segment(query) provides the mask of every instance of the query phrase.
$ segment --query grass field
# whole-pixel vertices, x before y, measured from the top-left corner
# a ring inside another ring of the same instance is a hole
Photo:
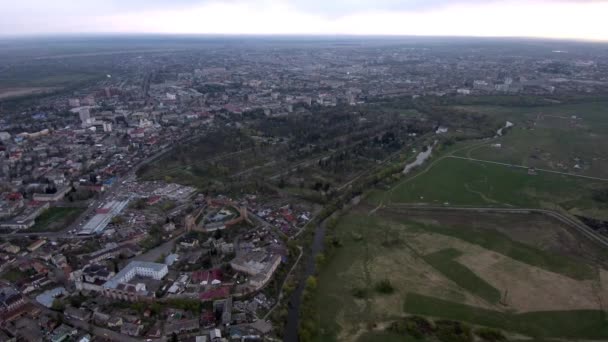
[[[377,201],[385,200],[396,203],[422,203],[441,205],[448,203],[452,205],[490,206],[556,209],[560,208],[578,213],[583,212],[592,217],[608,210],[608,204],[594,201],[592,191],[608,187],[608,182],[598,181],[540,172],[536,175],[529,175],[527,170],[452,158],[445,158],[437,162],[426,172],[422,171],[414,178],[404,180],[385,194],[379,193],[373,196],[372,200]]]
[[[46,211],[36,219],[35,225],[26,231],[33,232],[54,232],[63,230],[77,218],[84,210],[84,208],[64,207],[52,207]]]
[[[460,109],[498,116],[510,121],[516,125],[506,134],[492,143],[499,143],[503,146],[498,149],[488,145],[464,152],[459,155],[469,157],[510,163],[559,171],[579,173],[584,175],[608,178],[608,102],[593,102],[577,104],[519,108],[515,107],[483,106],[465,106]]]
[[[416,294],[408,294],[404,304],[404,310],[409,313],[432,316],[464,321],[475,324],[498,328],[535,337],[604,339],[608,338],[608,324],[606,320],[606,315],[603,311],[595,310],[553,311],[523,313],[519,314],[483,309],[430,297]]]
[[[456,261],[454,259],[462,255],[461,251],[454,249],[445,249],[422,257],[423,259],[436,270],[443,274],[444,276],[468,291],[475,294],[487,301],[494,304],[498,303],[501,297],[501,293],[496,289],[469,269]]]
[[[321,334],[317,341],[347,341],[398,340],[396,335],[376,329],[370,332],[369,326],[382,327],[404,315],[415,314],[467,321],[473,324],[491,326],[511,332],[535,337],[608,338],[608,330],[602,326],[600,304],[608,295],[608,291],[598,275],[599,266],[586,258],[584,253],[594,253],[592,260],[603,258],[603,254],[567,232],[568,228],[554,222],[538,225],[539,217],[523,215],[468,214],[474,224],[467,224],[452,213],[424,213],[412,214],[396,208],[380,209],[370,216],[369,212],[373,207],[364,205],[355,208],[341,219],[332,233],[341,243],[319,274],[316,303]],[[395,290],[390,294],[379,294],[373,287],[382,279],[388,279]],[[529,243],[522,242],[521,232],[529,231],[536,232],[536,226],[546,233],[538,235],[538,240],[528,237]],[[512,236],[495,229],[498,226],[514,231]],[[566,322],[554,331],[548,331],[552,323]],[[581,251],[576,249],[577,243],[581,245]]]
[[[409,336],[400,335],[396,333],[386,332],[382,332],[378,331],[376,332],[367,332],[361,335],[356,341],[359,342],[380,342],[378,341],[387,342],[410,342],[421,341]]]
[[[4,271],[0,277],[0,279],[3,279],[12,282],[17,282],[24,279],[29,276],[26,272],[23,272],[16,268],[11,268],[5,271]]]

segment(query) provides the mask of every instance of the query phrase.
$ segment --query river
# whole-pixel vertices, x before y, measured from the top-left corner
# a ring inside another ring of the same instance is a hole
[[[312,245],[312,252],[305,257],[305,269],[304,276],[301,278],[297,287],[292,294],[289,301],[288,316],[285,329],[284,342],[299,342],[298,334],[300,310],[302,295],[306,285],[306,279],[310,276],[315,274],[315,256],[319,253],[323,251],[323,247],[326,228],[323,222],[316,227]]]
[[[426,150],[422,152],[417,155],[416,160],[406,165],[403,171],[403,174],[408,174],[413,168],[421,165],[431,156],[433,149],[437,143],[437,140],[433,145],[429,145]]]
[[[508,121],[507,121],[504,127],[499,129],[497,132],[498,137],[499,136],[502,136],[504,130],[514,126],[514,124]]]

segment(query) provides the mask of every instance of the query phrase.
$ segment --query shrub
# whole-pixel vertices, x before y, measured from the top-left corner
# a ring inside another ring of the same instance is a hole
[[[480,337],[483,341],[492,342],[506,341],[506,338],[504,334],[500,331],[495,329],[489,328],[480,328],[476,330],[475,329],[475,334]]]
[[[441,320],[436,322],[436,327],[437,331],[436,334],[438,339],[443,342],[470,342],[474,340],[472,335],[471,328],[467,325],[463,323],[454,321],[445,320]]]
[[[390,294],[394,292],[394,288],[391,283],[388,279],[386,279],[381,281],[376,284],[375,289],[378,293],[385,294]]]
[[[351,290],[352,295],[356,298],[363,299],[368,297],[368,293],[366,289],[364,288],[355,288]]]

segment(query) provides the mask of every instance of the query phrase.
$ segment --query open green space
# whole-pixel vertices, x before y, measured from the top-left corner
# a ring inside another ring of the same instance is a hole
[[[493,227],[493,216],[476,215],[477,226],[431,223],[436,214],[431,212],[427,213],[429,224],[420,221],[421,212],[414,218],[394,207],[381,209],[369,214],[373,207],[365,205],[353,209],[339,220],[336,226],[327,232],[326,245],[333,245],[326,253],[326,260],[319,273],[317,289],[314,296],[315,318],[306,317],[302,323],[304,328],[317,325],[315,341],[339,341],[406,340],[404,336],[380,329],[364,332],[366,326],[385,326],[406,314],[415,314],[469,322],[475,325],[492,327],[534,338],[608,338],[608,326],[596,301],[596,290],[581,290],[587,282],[597,280],[597,265],[566,253],[571,246],[558,239],[556,243],[563,243],[563,253],[554,249],[544,251],[540,240],[535,241],[533,234],[529,243],[518,242],[501,232],[481,226]],[[509,298],[525,298],[529,294],[521,288],[560,293],[557,297],[550,295],[535,304],[535,311],[531,311],[524,301],[510,301],[506,307],[501,297],[505,290],[509,288]],[[574,292],[591,299],[589,309],[581,309],[568,299]],[[388,295],[376,291],[376,283],[388,280],[394,289]],[[529,224],[526,215],[515,215],[510,224],[514,228]],[[486,259],[481,264],[488,262],[489,268],[472,266],[478,259]],[[540,271],[552,273],[551,280],[535,275]],[[555,230],[555,236],[562,234],[558,228],[548,224],[543,229]],[[490,265],[499,258],[499,271]],[[524,283],[517,289],[511,287],[512,282]],[[468,213],[458,213],[458,215],[475,215]],[[497,284],[495,279],[505,279]]]
[[[380,342],[378,341],[387,342],[410,342],[421,341],[418,339],[414,338],[407,335],[402,335],[392,332],[376,331],[371,332],[367,332],[361,335],[356,341],[359,342]]]
[[[44,212],[43,214],[36,219],[35,225],[27,230],[30,232],[54,232],[63,230],[77,218],[84,210],[84,208],[68,207],[52,207]]]
[[[0,278],[11,282],[17,282],[26,278],[31,275],[26,272],[23,272],[16,268],[9,268],[9,269],[3,272]]]
[[[608,102],[590,102],[577,104],[525,107],[475,106],[460,106],[459,109],[500,117],[516,124],[513,128],[509,129],[508,133],[492,142],[501,144],[500,149],[489,145],[460,153],[459,155],[480,159],[496,161],[598,177],[608,178],[608,161],[605,157],[608,153],[608,144],[604,143],[608,140]]]
[[[438,161],[426,171],[423,168],[417,176],[404,180],[385,194],[379,194],[375,197],[384,198],[396,203],[426,203],[436,205],[442,205],[447,203],[451,205],[484,206],[494,207],[498,206],[511,207],[557,209],[561,208],[568,210],[595,211],[608,209],[608,204],[595,201],[593,195],[595,191],[608,187],[608,182],[598,181],[562,175],[540,172],[536,175],[531,175],[524,169],[510,167],[452,158],[448,157]]]
[[[608,339],[608,325],[605,312],[598,310],[548,311],[516,314],[484,309],[447,301],[413,293],[408,294],[404,303],[404,310],[409,313],[464,321],[474,324],[498,328],[535,337],[539,337],[595,339]]]
[[[421,232],[432,232],[443,235],[450,236],[507,256],[515,260],[553,272],[565,275],[579,280],[592,279],[596,276],[595,271],[593,267],[567,257],[547,252],[513,240],[507,236],[497,231],[481,229],[469,227],[446,227],[434,225],[428,225],[424,226],[415,226],[409,229],[417,229]],[[448,249],[429,256],[425,257],[433,266],[437,265],[440,269],[448,269],[449,264],[446,260],[455,257],[453,250]],[[462,278],[465,273],[458,273],[450,270],[457,276]],[[491,290],[486,290],[488,298],[492,298]]]
[[[500,300],[501,294],[498,290],[477,275],[469,269],[456,261],[454,259],[462,255],[462,252],[449,248],[424,256],[423,259],[441,273],[454,282],[468,291],[477,295],[489,302],[495,304]]]

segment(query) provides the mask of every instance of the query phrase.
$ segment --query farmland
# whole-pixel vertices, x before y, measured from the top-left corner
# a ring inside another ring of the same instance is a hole
[[[604,326],[602,308],[608,298],[608,276],[605,252],[567,227],[542,215],[506,214],[482,214],[408,211],[397,207],[389,207],[374,211],[372,206],[360,205],[342,218],[329,234],[341,246],[333,249],[319,276],[316,304],[320,325],[318,341],[366,341],[383,335],[389,340],[398,338],[385,329],[389,324],[411,314],[465,321],[471,324],[498,328],[508,333],[541,338],[561,337],[574,338],[608,338],[608,331]],[[378,284],[388,282],[394,291],[378,291]],[[568,322],[557,329],[549,329],[551,320]]]
[[[608,178],[608,144],[604,143],[608,137],[608,127],[606,119],[608,115],[607,102],[591,102],[587,103],[533,107],[466,106],[456,107],[460,109],[499,117],[511,122],[515,125],[508,133],[489,144],[458,154],[478,159],[490,160],[585,175]],[[490,145],[501,144],[500,148]]]
[[[439,205],[449,204],[455,205],[515,207],[555,209],[563,209],[576,214],[584,213],[589,216],[599,215],[607,209],[608,205],[594,200],[594,192],[608,187],[608,182],[540,172],[531,176],[526,169],[510,167],[452,158],[445,158],[432,165],[427,171],[406,179],[384,194],[374,196],[378,200],[384,199],[394,203],[421,203]]]

